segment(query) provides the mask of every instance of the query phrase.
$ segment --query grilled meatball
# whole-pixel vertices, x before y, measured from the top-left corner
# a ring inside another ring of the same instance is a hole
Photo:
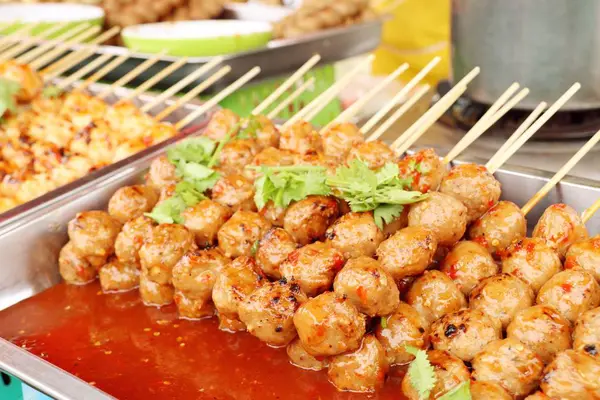
[[[260,211],[259,209],[259,214],[269,221],[273,226],[280,227],[284,227],[284,219],[287,208],[276,206],[273,201],[269,201]]]
[[[135,185],[120,188],[114,193],[109,202],[108,207],[108,211],[110,215],[121,223],[125,223],[130,220],[144,215],[145,212],[150,212],[158,201],[158,194],[153,188],[143,185]]]
[[[472,361],[473,373],[473,378],[477,381],[485,381],[499,384],[511,394],[516,397],[523,397],[536,388],[542,375],[543,363],[535,353],[521,342],[514,338],[509,338],[489,343]]]
[[[140,276],[139,289],[141,298],[144,304],[148,306],[162,306],[170,304],[173,302],[174,294],[174,289],[172,284],[160,284],[150,280],[143,272]]]
[[[458,200],[451,196],[437,192],[431,192],[426,199],[411,206],[408,216],[408,222],[409,226],[421,226],[432,231],[437,238],[439,246],[452,246],[461,239],[465,232],[467,221],[467,208]]]
[[[537,303],[547,305],[555,309],[566,318],[573,323],[574,323],[581,314],[600,305],[600,286],[591,274],[583,270],[566,270],[555,275],[543,285],[538,294],[537,299]]]
[[[232,258],[240,256],[250,256],[255,242],[261,239],[266,232],[271,228],[270,223],[256,213],[248,211],[238,211],[218,230],[218,239],[219,247],[225,256]]]
[[[553,276],[562,270],[562,265],[557,253],[546,244],[544,240],[537,238],[522,238],[511,245],[505,250],[500,252],[502,260],[502,272],[511,274],[520,278],[529,284],[537,293],[545,283]]]
[[[108,258],[114,251],[115,240],[121,228],[121,224],[106,212],[102,211],[86,211],[77,214],[75,218],[68,223],[68,234],[71,241],[73,250],[77,253],[83,256],[94,256]]]
[[[320,153],[322,149],[321,137],[311,124],[305,121],[298,121],[283,131],[280,137],[280,150],[288,150],[300,154],[313,154]]]
[[[283,229],[279,228],[271,228],[259,242],[255,256],[258,263],[264,273],[269,277],[275,279],[280,279],[282,276],[279,268],[282,262],[286,260],[290,253],[297,249],[298,246],[289,233]]]
[[[382,141],[376,140],[374,141],[366,142],[355,145],[350,150],[346,159],[346,163],[350,163],[353,159],[358,159],[367,164],[369,168],[374,170],[383,167],[388,162],[394,162],[397,157],[393,150],[386,144]]]
[[[158,190],[164,187],[172,184],[176,184],[179,180],[176,173],[176,168],[164,155],[156,158],[152,161],[146,178],[146,184]]]
[[[588,238],[588,233],[578,213],[570,206],[563,204],[554,204],[546,209],[538,221],[531,236],[544,239],[550,247],[556,250],[561,257],[564,257],[569,247],[573,244]]]
[[[240,303],[238,311],[240,320],[247,326],[248,332],[270,345],[278,347],[288,345],[297,335],[293,320],[294,313],[301,305],[307,301],[307,297],[300,289],[299,285],[293,281],[289,283],[284,279],[277,282],[269,282],[255,290],[252,294]]]
[[[256,211],[256,206],[254,200],[254,196],[255,192],[253,183],[243,176],[241,175],[228,175],[220,178],[215,184],[212,189],[211,196],[212,200],[222,205],[230,207],[235,212],[240,210],[249,211]]]
[[[197,245],[203,248],[216,244],[218,231],[231,216],[232,212],[230,208],[209,199],[205,199],[193,206],[185,210],[182,214],[184,221],[184,225],[188,230],[194,234]]]
[[[463,294],[450,278],[445,274],[436,270],[427,271],[414,282],[406,294],[406,302],[411,305],[426,319],[429,324],[446,314],[457,311],[467,306],[466,300]]]
[[[453,167],[450,171],[443,179],[440,186],[440,192],[450,195],[460,200],[467,208],[467,219],[468,223],[476,220],[488,211],[492,206],[498,202],[501,194],[501,185],[489,171],[483,166],[476,164],[464,164]]]
[[[570,323],[555,310],[553,308],[541,305],[537,305],[532,307],[519,311],[507,328],[507,337],[516,339],[528,346],[528,348],[534,351],[545,364],[549,363],[553,359],[555,354],[561,351],[571,348],[571,328]]]
[[[256,264],[254,259],[246,256],[241,256],[225,267],[217,277],[213,287],[212,298],[215,306],[219,314],[219,329],[227,331],[242,331],[246,329],[245,324],[239,320],[239,310],[241,303],[257,289],[266,283],[266,279]]]
[[[362,392],[372,392],[381,387],[384,383],[386,374],[389,368],[384,348],[373,335],[368,335],[363,338],[362,344],[359,349],[353,352],[335,356],[331,358],[328,370],[328,375],[329,379],[337,389],[343,391]]]
[[[325,235],[328,242],[341,251],[346,259],[353,258],[361,256],[372,257],[380,243],[384,240],[384,236],[382,232],[375,223],[373,216],[371,212],[359,213],[350,212],[342,216],[331,225],[327,230]]]
[[[415,190],[424,193],[437,190],[446,172],[446,169],[435,150],[430,148],[419,151],[411,155],[408,155],[398,163],[400,177],[413,180],[411,182],[411,190]]]
[[[584,352],[600,360],[600,307],[587,311],[580,315],[575,325],[575,328],[573,334],[573,349]]]
[[[291,363],[296,366],[300,368],[308,370],[319,371],[327,367],[328,363],[328,359],[318,359],[314,357],[305,350],[299,338],[295,338],[286,348],[286,350]]]
[[[334,282],[334,291],[341,296],[347,297],[357,308],[362,313],[372,317],[378,315],[385,315],[390,314],[395,311],[400,302],[400,297],[398,289],[392,276],[385,271],[377,261],[371,258],[363,256],[349,260],[341,271],[336,276]]]
[[[20,85],[15,97],[18,102],[29,102],[38,96],[43,89],[44,83],[40,74],[27,64],[21,64],[14,60],[7,60],[0,63],[0,76],[5,79],[17,82]]]
[[[219,154],[219,170],[227,175],[236,174],[241,174],[246,166],[250,165],[259,150],[258,144],[252,139],[236,139],[228,142],[223,146]]]
[[[186,253],[177,263],[174,267],[172,273],[172,279],[175,290],[174,300],[178,308],[180,316],[190,319],[197,319],[214,315],[214,307],[212,301],[212,291],[217,277],[225,267],[229,264],[230,260],[224,256],[218,249],[213,249],[201,250],[195,249]]]
[[[470,241],[460,241],[454,246],[441,263],[440,270],[448,275],[456,284],[465,296],[468,296],[472,290],[481,280],[497,274],[499,269],[494,260],[486,249],[478,243]]]
[[[544,371],[544,376],[541,383],[541,388],[546,395],[553,399],[570,400],[597,400],[600,396],[600,361],[582,352],[571,350],[567,350],[558,354],[552,362],[548,365]]]
[[[475,355],[481,351],[488,343],[502,338],[502,328],[500,322],[475,309],[464,309],[457,312],[447,314],[435,322],[431,326],[430,341],[435,350],[445,350],[464,361],[471,361]]]
[[[289,280],[295,279],[299,284],[301,288],[309,297],[313,297],[330,289],[333,283],[334,278],[344,265],[344,259],[341,253],[329,244],[320,242],[316,242],[300,248],[290,253],[286,260],[281,263],[279,267],[282,276]]]
[[[203,134],[213,140],[218,141],[223,140],[226,136],[233,137],[238,133],[240,118],[233,112],[227,109],[220,109],[213,114]]]
[[[391,365],[401,365],[406,364],[413,360],[414,356],[406,351],[406,346],[411,346],[420,349],[427,349],[429,345],[428,338],[428,323],[416,309],[402,301],[392,314],[386,317],[382,317],[382,321],[375,328],[375,333],[377,338],[385,348],[389,361]]]
[[[580,268],[586,270],[592,274],[599,283],[600,281],[600,234],[589,239],[574,244],[570,246],[566,254],[564,265],[566,269],[578,269]]]
[[[290,233],[298,244],[305,245],[317,240],[323,240],[327,229],[339,215],[338,203],[334,198],[323,196],[308,196],[308,197],[293,204],[288,209],[284,217],[284,229]]]
[[[479,382],[471,382],[470,388],[472,400],[512,400],[513,398],[508,392],[499,385],[494,383],[488,382]]]
[[[383,268],[393,276],[397,280],[405,277],[418,275],[427,269],[433,260],[434,255],[437,249],[437,241],[434,235],[428,230],[422,227],[416,226],[401,229],[392,236],[381,243],[377,249],[376,254]]]
[[[151,236],[154,225],[153,221],[149,217],[142,216],[131,220],[125,223],[121,231],[117,236],[115,242],[115,253],[118,259],[124,263],[139,263],[139,250],[147,239]]]
[[[300,307],[294,316],[293,320],[303,347],[310,354],[314,356],[331,356],[353,351],[359,348],[365,332],[365,318],[348,299],[343,298],[332,292],[327,292],[309,300]]]
[[[143,273],[151,281],[161,284],[171,284],[172,276],[172,269],[187,251],[196,248],[193,236],[184,226],[173,224],[162,224],[153,228],[152,234],[142,246],[139,252],[140,261]]]
[[[470,374],[468,369],[461,360],[446,351],[434,350],[427,351],[428,358],[435,371],[436,381],[435,385],[428,398],[432,400],[438,398],[454,389],[464,382],[469,381]],[[402,382],[402,390],[404,395],[410,400],[420,400],[421,398],[417,389],[413,386],[409,375],[407,373]]]
[[[519,207],[514,203],[507,201],[500,201],[490,208],[487,213],[477,220],[473,222],[469,229],[468,235],[470,239],[482,245],[491,253],[495,255],[498,251],[503,250],[516,240],[525,237],[527,230],[527,223],[524,215]]]
[[[97,273],[96,268],[84,257],[79,255],[78,253],[74,251],[72,242],[68,242],[60,251],[58,263],[59,263],[59,271],[62,277],[67,283],[77,285],[83,285],[95,280]]]
[[[345,160],[352,147],[360,144],[364,142],[364,137],[356,125],[349,123],[340,123],[332,126],[323,133],[322,137],[323,153],[327,156],[333,157],[340,162]]]
[[[241,130],[243,132],[249,131],[248,134],[255,139],[261,149],[268,148],[279,147],[280,133],[273,122],[270,119],[263,115],[256,115],[242,121]]]
[[[408,213],[410,208],[407,206],[405,206],[402,212],[399,216],[395,218],[389,223],[384,223],[383,232],[385,238],[388,238],[400,230],[408,226]]]
[[[534,303],[534,293],[527,283],[518,278],[508,274],[500,274],[485,279],[478,284],[473,290],[470,295],[470,307],[481,311],[486,314],[491,318],[498,320],[502,323],[502,327],[505,329],[512,320],[517,312],[532,306]]]
[[[117,292],[128,291],[136,288],[139,286],[140,266],[136,263],[126,263],[122,262],[115,257],[111,257],[107,263],[99,269],[98,273],[101,287],[104,292]]]

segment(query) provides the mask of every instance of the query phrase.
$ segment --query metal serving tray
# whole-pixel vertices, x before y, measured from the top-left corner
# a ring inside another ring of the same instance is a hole
[[[28,214],[9,226],[0,227],[0,253],[5,261],[0,269],[0,310],[38,293],[60,282],[57,263],[59,251],[67,240],[67,225],[77,212],[95,209],[105,209],[109,199],[118,187],[138,182],[154,157],[163,153],[165,149],[158,149],[147,154],[139,155],[127,166],[115,169],[113,173],[78,186],[67,196],[60,197]],[[28,353],[0,338],[0,369],[12,374],[31,386],[58,399],[84,398],[89,399],[104,399],[110,397],[49,363]],[[600,182],[567,177],[529,214],[529,221],[535,222],[546,207],[553,203],[564,202],[582,211],[600,197]],[[497,171],[496,176],[503,186],[503,198],[522,205],[531,197],[551,178],[550,174],[531,169],[507,166]],[[600,233],[600,214],[589,220],[588,227],[592,233]],[[470,162],[485,163],[482,159],[464,159],[456,163]]]

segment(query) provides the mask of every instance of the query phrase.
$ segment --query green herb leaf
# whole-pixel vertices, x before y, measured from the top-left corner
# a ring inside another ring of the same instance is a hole
[[[176,223],[181,224],[184,222],[181,214],[187,207],[186,203],[181,196],[176,195],[163,201],[156,206],[154,208],[151,213],[145,213],[145,215],[154,220],[160,224],[171,224]]]
[[[235,134],[239,129],[241,125],[241,120],[231,128],[227,133],[223,139],[219,143],[217,147],[209,161],[207,165],[208,167],[212,167],[218,164],[219,160],[220,153],[223,147],[232,139]]]
[[[415,359],[410,364],[407,372],[412,386],[418,393],[420,399],[428,399],[431,392],[435,386],[437,380],[434,367],[431,364],[428,359],[426,351],[410,346],[404,346],[407,352],[415,356]]]
[[[438,400],[471,400],[472,398],[470,387],[470,381],[463,381],[462,383],[451,390],[439,398]]]
[[[206,196],[204,196],[203,191],[198,190],[197,186],[190,182],[186,181],[181,181],[176,185],[175,192],[181,199],[185,202],[186,206],[190,207],[198,203],[202,200],[206,199]]]
[[[63,92],[64,91],[60,88],[56,86],[45,86],[42,91],[42,95],[47,98],[56,98],[60,96]]]
[[[206,165],[210,159],[215,150],[216,144],[214,141],[207,137],[197,137],[188,139],[181,142],[172,147],[167,150],[167,157],[172,164],[176,165],[180,162],[183,161],[187,163],[191,162]]]
[[[387,329],[388,325],[388,322],[387,317],[381,317],[380,320],[380,324],[383,329]]]
[[[404,205],[398,204],[382,204],[375,209],[373,214],[376,225],[382,229],[383,229],[384,224],[388,224],[394,221],[395,218],[399,217],[402,213],[404,209]]]
[[[7,110],[14,112],[17,106],[15,96],[21,87],[19,83],[13,80],[8,79],[4,78],[0,78],[0,116],[4,115]]]
[[[255,256],[258,250],[259,246],[259,240],[256,240],[251,248],[251,255],[254,256]]]

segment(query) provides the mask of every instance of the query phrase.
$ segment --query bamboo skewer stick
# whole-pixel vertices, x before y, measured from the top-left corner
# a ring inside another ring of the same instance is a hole
[[[46,42],[35,48],[17,57],[16,61],[23,64],[27,64],[34,60],[55,46],[59,43],[72,37],[88,27],[89,27],[89,24],[82,24],[77,26],[64,32],[51,41]],[[67,26],[67,22],[56,25],[44,31],[42,35],[38,36],[38,38],[48,38],[53,34]]]
[[[494,114],[487,117],[487,119],[485,114],[478,122],[485,121],[477,127],[477,124],[453,147],[443,160],[443,164],[448,164],[464,151],[469,146],[483,134],[488,129],[524,98],[529,94],[529,89],[526,88],[522,90],[505,104]]]
[[[135,50],[133,50],[114,58],[112,61],[98,71],[88,78],[76,88],[81,91],[86,89],[90,85],[96,82],[115,69],[127,60],[132,55]]]
[[[323,128],[320,132],[322,134],[335,124],[346,122],[358,112],[378,93],[395,80],[409,68],[409,64],[404,63],[385,78],[349,107],[341,113],[332,121]]]
[[[276,118],[280,113],[294,101],[311,86],[315,83],[315,79],[313,76],[295,89],[289,96],[278,104],[267,116],[267,118],[272,119]]]
[[[175,124],[176,129],[180,130],[200,116],[208,111],[216,105],[222,100],[237,90],[260,73],[260,67],[256,66],[216,95],[190,114]]]
[[[390,112],[392,108],[398,104],[403,98],[407,96],[410,92],[440,61],[442,57],[435,57],[420,71],[380,110],[364,124],[360,131],[365,135],[369,133],[379,122],[384,117]]]
[[[582,215],[582,219],[583,223],[587,223],[592,216],[600,209],[600,199],[599,199],[594,202],[594,204],[587,209],[586,209]]]
[[[26,38],[18,45],[11,48],[0,55],[0,60],[8,60],[15,57],[33,47],[31,50],[17,58],[16,61],[22,63],[28,63],[27,58],[25,61],[20,58],[32,52],[36,56],[46,51],[55,46],[62,40],[80,32],[85,29],[87,24],[82,24],[73,29],[63,33],[55,40],[49,41],[36,48],[35,49],[35,44],[47,38],[55,32],[54,28],[47,29],[38,35],[36,36]],[[57,30],[64,28],[64,24],[61,24]]]
[[[534,132],[530,134],[524,135],[526,131],[533,123],[540,116],[547,106],[547,102],[541,102],[503,145],[486,164],[486,169],[491,173],[495,173],[499,167],[503,165],[526,141],[530,139]]]
[[[199,84],[183,96],[179,98],[170,106],[166,108],[158,114],[156,115],[155,119],[160,121],[167,117],[174,111],[196,97],[202,92],[207,89],[216,82],[231,71],[231,66],[225,66],[219,70],[211,76]]]
[[[599,131],[570,159],[569,159],[551,179],[551,180],[544,185],[521,209],[524,215],[527,215],[537,204],[559,181],[563,179],[576,164],[600,141],[600,131]]]
[[[92,71],[97,68],[101,66],[113,57],[112,54],[103,54],[84,66],[80,69],[67,78],[58,83],[57,86],[62,89],[67,87],[76,81],[79,80]]]
[[[129,101],[133,99],[146,91],[176,70],[183,66],[188,61],[188,57],[182,57],[173,63],[169,65],[158,73],[143,83],[134,90],[130,92],[127,96],[123,97],[119,102]]]
[[[1,38],[0,39],[0,57],[2,57],[3,53],[10,48],[16,45],[20,45],[20,41],[26,41],[29,43],[33,42],[39,39],[40,37],[39,35],[33,37],[29,34],[37,27],[42,23],[40,22],[36,22],[38,23],[26,24],[14,32]],[[12,27],[13,25],[6,28]]]
[[[98,26],[94,26],[89,28],[73,38],[59,45],[54,49],[45,54],[41,57],[37,59],[30,63],[31,67],[35,69],[39,69],[46,64],[50,62],[60,56],[67,51],[70,46],[80,43],[88,39],[97,33],[102,29]]]
[[[141,112],[147,112],[168,98],[173,96],[193,82],[221,63],[225,59],[222,57],[216,57],[180,81],[176,83],[162,93],[153,100],[140,108]]]
[[[257,115],[263,112],[267,108],[284,93],[295,83],[301,79],[301,77],[320,61],[321,55],[315,54],[285,81],[272,93],[256,107],[252,110],[251,115]]]
[[[146,60],[142,63],[133,69],[125,75],[116,81],[110,86],[97,95],[98,98],[103,99],[111,93],[117,88],[124,86],[158,62],[163,55],[166,54],[166,50],[162,50],[161,52]]]

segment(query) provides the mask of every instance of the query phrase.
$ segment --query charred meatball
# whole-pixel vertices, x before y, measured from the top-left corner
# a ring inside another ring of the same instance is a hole
[[[384,348],[375,337],[371,335],[367,335],[363,339],[362,343],[359,349],[353,352],[335,356],[330,361],[328,372],[329,379],[339,390],[357,392],[372,392],[381,387],[385,381],[385,377],[389,367]]]
[[[250,211],[256,211],[256,206],[254,200],[254,184],[242,175],[228,175],[220,178],[213,186],[211,196],[212,200],[222,205],[230,207],[234,212],[239,210]]]
[[[583,352],[571,350],[567,350],[558,354],[552,362],[548,365],[544,371],[544,376],[541,383],[541,388],[546,395],[553,399],[570,400],[594,400],[600,398],[600,381],[598,378],[600,375],[600,361]]]
[[[223,205],[211,200],[206,199],[185,210],[182,214],[184,221],[184,225],[188,230],[194,234],[197,245],[204,248],[214,245],[217,240],[217,235],[219,230],[226,221],[231,217],[232,213],[231,209]]]
[[[459,241],[446,256],[440,266],[440,270],[448,275],[456,284],[465,296],[469,295],[474,287],[482,280],[498,273],[499,269],[489,252],[482,246],[476,242],[468,241]]]
[[[140,266],[136,263],[126,263],[122,262],[115,257],[111,257],[107,263],[99,269],[98,273],[101,287],[104,292],[119,292],[128,291],[136,288],[139,286]]]
[[[212,298],[215,306],[219,314],[219,329],[227,331],[242,331],[246,329],[245,324],[239,320],[239,310],[241,303],[257,289],[261,286],[266,283],[265,277],[257,266],[253,258],[243,256],[237,258],[231,263],[226,266],[217,277],[212,292]]]
[[[333,157],[339,161],[344,161],[353,146],[356,146],[364,142],[364,136],[357,127],[357,126],[351,123],[342,123],[331,126],[322,136],[323,153],[327,156]]]
[[[395,311],[399,305],[400,301],[400,297],[398,289],[392,276],[385,271],[377,261],[371,258],[363,256],[349,260],[341,271],[336,276],[334,282],[334,291],[340,295],[346,297],[357,307],[360,312],[369,316],[386,315]]]
[[[587,311],[580,315],[575,325],[575,328],[573,334],[573,349],[584,352],[600,360],[600,307]]]
[[[273,122],[270,119],[263,115],[254,115],[249,118],[242,121],[241,128],[241,133],[246,133],[255,139],[261,149],[272,147],[279,147],[280,133]]]
[[[368,212],[364,213],[357,213],[351,212],[342,216],[329,227],[326,232],[327,241],[342,252],[345,258],[353,258],[361,256],[372,257],[380,243],[384,240],[384,236],[382,232],[375,223],[372,213]]]
[[[447,314],[432,324],[430,336],[430,341],[435,350],[445,350],[464,361],[470,361],[489,343],[495,340],[502,339],[502,327],[500,321],[491,318],[480,311],[473,309],[465,309],[453,313]]]
[[[130,220],[144,215],[145,212],[150,212],[158,201],[158,195],[154,188],[143,185],[135,185],[120,188],[114,193],[109,202],[108,207],[108,211],[110,215],[121,223],[125,223]]]
[[[537,238],[523,238],[510,245],[506,250],[501,252],[502,264],[502,272],[511,274],[520,278],[529,284],[537,293],[545,283],[553,276],[562,270],[562,266],[558,254],[541,239]]]
[[[494,383],[488,382],[479,382],[471,382],[470,388],[472,400],[512,400],[513,398],[508,392],[499,385]]]
[[[466,300],[463,294],[451,279],[445,274],[436,270],[427,271],[414,282],[406,294],[406,302],[411,305],[426,319],[429,324],[446,314],[457,311],[467,306]]]
[[[341,253],[329,244],[320,242],[316,242],[300,248],[290,253],[286,260],[280,264],[279,268],[282,276],[289,280],[295,280],[309,297],[313,297],[330,289],[336,275],[342,268],[344,264],[344,259]]]
[[[160,284],[150,280],[143,272],[140,276],[139,288],[140,292],[140,296],[144,304],[150,306],[162,306],[170,304],[173,302],[174,294],[174,289],[172,284]]]
[[[260,211],[259,209],[259,214],[269,221],[273,226],[280,227],[284,227],[284,219],[287,208],[276,206],[273,201],[269,201]]]
[[[375,170],[381,168],[388,162],[394,162],[397,157],[393,150],[386,144],[382,141],[376,140],[374,141],[366,142],[355,145],[350,150],[346,159],[346,163],[350,163],[353,159],[358,159],[367,164],[369,168]]]
[[[573,324],[581,314],[600,305],[600,286],[591,274],[583,270],[566,270],[555,275],[543,285],[538,294],[537,299],[537,303],[552,307],[565,317]]]
[[[115,254],[120,261],[126,263],[139,263],[139,251],[144,243],[151,237],[154,226],[154,223],[149,217],[142,216],[126,222],[121,231],[117,236],[115,242]]]
[[[153,187],[157,190],[169,185],[176,184],[179,180],[176,173],[176,167],[168,160],[167,156],[163,155],[156,158],[152,161],[146,178],[146,184],[151,187]]]
[[[420,226],[433,232],[437,238],[439,246],[452,246],[461,239],[465,232],[467,221],[467,208],[458,200],[451,196],[437,192],[428,193],[428,198],[411,206],[408,216],[408,221],[409,227],[414,226]]]
[[[232,258],[240,256],[252,256],[252,248],[257,241],[261,239],[264,235],[271,227],[269,222],[256,213],[247,211],[238,211],[218,230],[218,239],[219,247],[225,256]]]
[[[565,269],[582,269],[586,270],[592,274],[599,283],[600,281],[600,235],[591,238],[571,245],[566,254],[565,263]]]
[[[203,134],[205,136],[216,141],[222,141],[226,136],[233,137],[238,133],[240,118],[235,113],[227,109],[221,109],[213,114]]]
[[[283,131],[280,138],[280,149],[294,152],[300,154],[316,154],[321,152],[322,148],[321,137],[311,124],[305,121],[298,121]]]
[[[327,367],[328,363],[328,359],[318,359],[313,356],[306,351],[303,346],[299,338],[295,338],[287,347],[286,350],[291,363],[296,366],[303,369],[309,370],[318,371],[322,370]]]
[[[74,251],[72,242],[68,242],[61,250],[59,256],[59,271],[62,277],[67,283],[77,285],[83,285],[92,281],[96,278],[97,272],[96,268],[85,258]]]
[[[500,201],[490,208],[489,211],[480,218],[472,223],[468,233],[470,239],[484,246],[490,253],[495,255],[498,251],[506,249],[510,244],[519,239],[525,237],[527,230],[527,223],[524,215],[520,208],[514,203],[506,201]]]
[[[270,282],[256,289],[253,293],[240,303],[238,311],[240,320],[246,325],[248,332],[270,345],[279,347],[288,345],[296,336],[296,329],[293,322],[293,317],[298,308],[307,301],[307,297],[300,289],[299,285],[293,281],[289,283],[284,279],[277,282]]]
[[[68,223],[68,232],[72,245],[73,250],[82,256],[92,256],[108,258],[114,251],[115,240],[121,228],[121,224],[106,212],[102,211],[86,211],[77,214],[75,218]]]
[[[564,257],[569,247],[573,244],[588,238],[588,233],[578,213],[570,206],[563,204],[554,204],[546,209],[538,221],[532,234],[533,237],[538,237],[546,241],[549,246],[557,251],[560,256]]]
[[[419,151],[411,155],[408,155],[398,163],[401,178],[411,179],[411,190],[415,190],[424,193],[437,190],[446,172],[446,169],[435,150],[430,148]]]
[[[518,278],[508,274],[500,274],[485,279],[478,284],[473,290],[470,295],[470,307],[486,314],[491,318],[498,320],[502,323],[502,327],[505,329],[512,320],[517,312],[532,306],[534,302],[534,292],[528,284]]]
[[[514,338],[508,338],[489,343],[472,361],[473,373],[473,378],[477,381],[485,381],[499,384],[511,394],[516,397],[524,397],[538,386],[542,373],[544,367],[542,362],[534,352],[521,342]]]
[[[434,235],[428,230],[422,227],[416,226],[402,229],[386,240],[381,243],[376,252],[378,258],[383,268],[393,276],[397,280],[405,277],[418,275],[427,269],[433,260],[434,255],[437,249],[437,241]]]
[[[314,356],[331,356],[353,351],[359,348],[365,333],[365,318],[348,299],[343,298],[332,292],[327,292],[309,300],[299,308],[294,316],[293,320],[303,347],[310,354]]]
[[[252,139],[236,139],[228,142],[223,146],[219,154],[219,170],[227,175],[236,174],[241,174],[246,166],[250,165],[256,155],[259,151],[259,145]]]
[[[308,197],[293,204],[288,209],[284,218],[284,229],[290,233],[298,244],[305,245],[317,240],[324,240],[327,229],[339,215],[338,203],[334,198],[322,196],[308,196]]]
[[[271,228],[259,242],[256,254],[256,259],[263,272],[269,277],[275,279],[280,279],[282,276],[279,268],[282,262],[286,260],[289,255],[298,248],[298,246],[291,235],[286,230],[279,228]]]

